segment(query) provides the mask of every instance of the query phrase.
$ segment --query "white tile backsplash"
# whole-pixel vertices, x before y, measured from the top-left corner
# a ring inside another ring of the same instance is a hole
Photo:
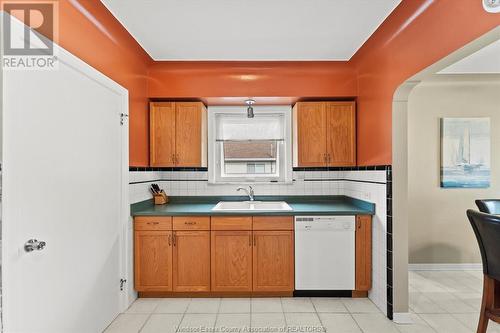
[[[376,212],[372,221],[372,282],[373,286],[369,294],[370,299],[387,315],[387,277],[386,273],[387,263],[386,243],[387,221],[387,200],[386,171],[380,171],[345,171],[341,193],[348,196],[375,203]]]
[[[180,172],[130,172],[130,193],[131,203],[142,201],[151,197],[149,190],[151,183],[158,183],[166,192],[169,196],[202,196],[225,195],[242,195],[235,190],[239,185],[216,184],[209,184],[207,180],[207,172],[194,172],[182,171]],[[328,172],[315,171],[311,172],[294,172],[294,184],[273,184],[269,183],[251,185],[254,187],[256,195],[338,195],[342,178],[339,172]]]
[[[386,269],[387,265],[386,258],[387,203],[386,170],[371,171],[365,170],[358,171],[297,171],[293,173],[294,184],[257,184],[253,185],[256,195],[345,195],[355,198],[375,203],[376,213],[373,219],[373,275],[373,287],[369,294],[370,299],[385,313],[387,312],[387,282]],[[201,171],[181,171],[173,172],[168,171],[164,172],[130,172],[130,196],[131,204],[152,198],[149,189],[151,183],[155,182],[171,196],[201,196],[242,195],[236,191],[237,185],[231,185],[223,184],[219,185],[209,184],[207,172]]]

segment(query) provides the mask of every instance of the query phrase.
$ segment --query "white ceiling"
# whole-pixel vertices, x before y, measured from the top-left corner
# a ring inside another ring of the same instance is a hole
[[[500,40],[498,40],[490,44],[474,53],[438,72],[438,74],[500,74]]]
[[[402,0],[139,0],[101,0],[150,55],[154,60],[349,60],[399,3]]]

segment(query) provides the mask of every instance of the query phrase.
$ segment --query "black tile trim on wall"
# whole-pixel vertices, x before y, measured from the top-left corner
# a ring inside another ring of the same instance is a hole
[[[184,181],[188,182],[193,181],[197,181],[208,182],[208,179],[163,179],[158,178],[160,179],[147,180],[141,181],[129,182],[129,185],[140,184],[155,182]],[[309,182],[310,180],[311,182],[318,181],[335,181],[333,182],[341,181],[345,181],[363,183],[377,184],[382,185],[386,185],[386,183],[382,182],[368,181],[348,179],[341,178],[335,179],[331,178],[325,179],[327,178],[323,179],[304,179],[303,181]],[[278,183],[274,181],[270,181],[268,182],[263,182],[260,184],[269,184]],[[291,181],[295,182],[298,180],[294,179]]]
[[[153,179],[151,180],[137,181],[133,182],[129,182],[129,185],[143,184],[147,183],[166,182],[198,182],[196,181],[208,182],[208,180],[206,179]]]
[[[303,179],[303,181],[348,181],[353,182],[366,183],[377,184],[386,185],[386,183],[384,182],[370,181],[360,180],[341,178],[321,178],[319,179]]]
[[[393,320],[394,309],[393,308],[393,233],[393,223],[392,188],[393,190],[392,181],[392,167],[387,165],[386,174],[386,179],[387,183],[386,187],[387,203],[387,215],[386,220],[387,226],[386,236],[387,242],[387,274],[387,317],[391,320]]]
[[[141,172],[162,171],[197,171],[204,172],[208,171],[208,167],[138,167],[130,166],[128,171],[135,172]]]
[[[292,171],[363,171],[386,170],[391,166],[385,165],[378,165],[376,166],[363,166],[341,167],[294,167]],[[208,167],[154,167],[134,166],[130,166],[129,171],[185,171],[208,171]]]
[[[375,166],[361,166],[339,167],[293,167],[293,171],[365,171],[386,170],[392,166],[388,165],[377,165]]]

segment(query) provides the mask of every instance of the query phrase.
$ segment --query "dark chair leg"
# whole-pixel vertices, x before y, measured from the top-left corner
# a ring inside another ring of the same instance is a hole
[[[494,304],[495,296],[495,280],[491,278],[485,274],[484,277],[483,287],[482,304],[481,308],[479,321],[478,326],[477,333],[486,333],[488,325],[489,318],[487,317],[486,312],[492,309]]]
[[[494,297],[493,306],[495,309],[499,309],[500,307],[500,281],[494,279]]]

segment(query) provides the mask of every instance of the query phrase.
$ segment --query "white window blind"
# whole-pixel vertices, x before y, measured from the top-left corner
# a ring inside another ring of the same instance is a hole
[[[284,140],[283,115],[277,114],[257,115],[253,118],[247,118],[245,114],[241,115],[225,114],[219,114],[216,122],[217,126],[217,133],[216,137],[217,141],[243,141],[266,140]]]

